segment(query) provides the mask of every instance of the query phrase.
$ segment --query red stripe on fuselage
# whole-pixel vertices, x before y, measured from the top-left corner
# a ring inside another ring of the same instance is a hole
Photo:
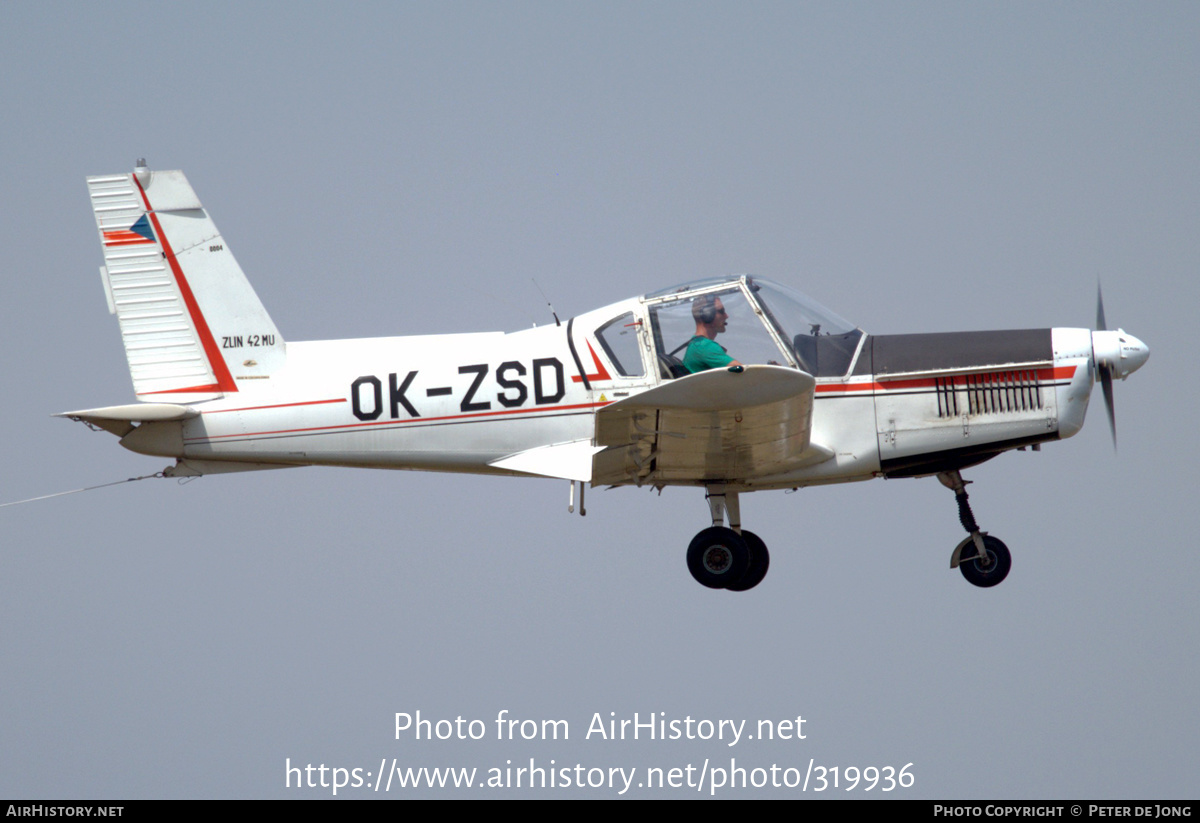
[[[364,427],[389,425],[394,426],[458,420],[466,421],[471,419],[509,415],[568,411],[603,407],[609,405],[611,401],[560,406],[480,412],[456,415],[411,418],[403,420],[397,419],[378,420],[344,424],[231,434],[188,439],[184,442],[192,443],[231,438],[250,438],[262,436],[360,428]],[[347,401],[311,401],[315,403],[346,402]],[[289,405],[306,405],[306,403],[298,403]],[[251,407],[255,408],[272,408],[270,407]],[[216,412],[204,412],[210,414]]]
[[[1078,366],[1033,369],[1015,369],[1011,370],[999,369],[994,371],[950,374],[940,378],[931,377],[900,380],[873,381],[817,384],[815,391],[819,393],[836,392],[880,392],[935,388],[937,379],[952,379],[955,386],[976,387],[966,381],[972,377],[989,377],[994,379],[998,376],[1032,371],[1037,379],[1047,381],[1072,378]],[[1012,379],[1005,376],[999,379]]]

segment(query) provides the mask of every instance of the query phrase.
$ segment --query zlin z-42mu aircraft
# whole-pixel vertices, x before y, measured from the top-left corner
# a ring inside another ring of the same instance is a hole
[[[1097,330],[1065,328],[871,336],[790,288],[745,274],[706,279],[628,299],[556,324],[518,331],[285,343],[182,171],[152,171],[140,160],[133,172],[87,179],[103,250],[102,279],[110,310],[117,315],[138,403],[62,414],[113,433],[133,452],[176,459],[162,474],[175,477],[310,465],[426,470],[559,478],[580,483],[581,510],[584,485],[689,486],[705,489],[712,523],[693,538],[686,555],[690,572],[704,586],[742,591],[760,583],[770,560],[764,541],[740,524],[740,493],[870,479],[934,476],[955,493],[966,537],[953,551],[951,561],[973,585],[1001,583],[1012,565],[1008,548],[975,524],[960,471],[1005,452],[1071,436],[1082,427],[1094,380],[1101,381],[1112,424],[1112,381],[1136,371],[1150,355],[1147,345],[1122,331],[1107,331],[1099,304]]]

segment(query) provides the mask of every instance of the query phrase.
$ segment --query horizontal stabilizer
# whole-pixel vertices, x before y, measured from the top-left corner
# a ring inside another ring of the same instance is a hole
[[[175,465],[167,467],[163,472],[164,477],[196,477],[213,474],[277,469],[297,467],[291,464],[221,461],[183,458],[178,460]]]
[[[140,403],[60,413],[53,416],[80,421],[106,430],[122,438],[132,430],[135,423],[179,421],[198,416],[199,412],[186,406],[162,403]]]
[[[493,467],[528,474],[586,482],[592,480],[592,457],[605,447],[594,446],[589,438],[574,441],[536,448],[516,453],[489,463]]]

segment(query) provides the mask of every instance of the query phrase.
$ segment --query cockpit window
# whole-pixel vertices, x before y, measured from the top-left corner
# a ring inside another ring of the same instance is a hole
[[[839,377],[849,372],[864,334],[852,324],[799,292],[773,282],[746,275],[731,275],[684,284],[646,295],[661,377],[678,377],[694,372],[684,366],[690,342],[697,334],[697,321],[692,310],[698,299],[719,299],[727,314],[727,326],[710,339],[717,347],[701,343],[708,354],[707,363],[719,363],[727,357],[744,364],[761,363],[795,365],[816,377]],[[694,356],[689,362],[696,367]]]
[[[763,364],[790,365],[790,360],[778,346],[765,325],[759,312],[737,286],[729,289],[659,304],[650,309],[662,376],[678,377],[723,364],[726,358],[744,364]],[[715,337],[697,340],[698,322],[705,320],[711,325],[716,321]],[[689,356],[689,349],[694,345],[698,349]]]
[[[633,313],[629,312],[608,322],[596,330],[596,337],[603,349],[605,354],[620,375],[627,377],[641,377],[645,372],[640,350],[638,335],[638,322]]]

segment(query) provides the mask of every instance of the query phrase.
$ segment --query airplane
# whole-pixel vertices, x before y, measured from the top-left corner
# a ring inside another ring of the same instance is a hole
[[[582,514],[584,485],[704,488],[711,524],[693,538],[685,554],[692,577],[707,588],[746,591],[762,582],[770,565],[764,540],[741,526],[739,495],[747,492],[884,478],[936,476],[955,496],[966,537],[953,549],[950,566],[979,588],[998,585],[1012,568],[1009,549],[975,522],[961,472],[1011,449],[1022,450],[1074,435],[1082,427],[1094,382],[1100,381],[1116,445],[1112,383],[1144,365],[1150,349],[1131,334],[1107,329],[1099,291],[1097,327],[871,335],[791,288],[746,273],[708,278],[630,298],[561,322],[515,331],[306,342],[284,341],[182,171],[153,171],[140,159],[133,172],[86,178],[105,260],[100,272],[110,312],[117,315],[137,403],[58,414],[113,433],[132,452],[176,460],[161,475],[179,477],[312,465],[439,471],[567,479],[572,510],[577,482]],[[694,353],[706,347],[716,361],[696,366]]]

